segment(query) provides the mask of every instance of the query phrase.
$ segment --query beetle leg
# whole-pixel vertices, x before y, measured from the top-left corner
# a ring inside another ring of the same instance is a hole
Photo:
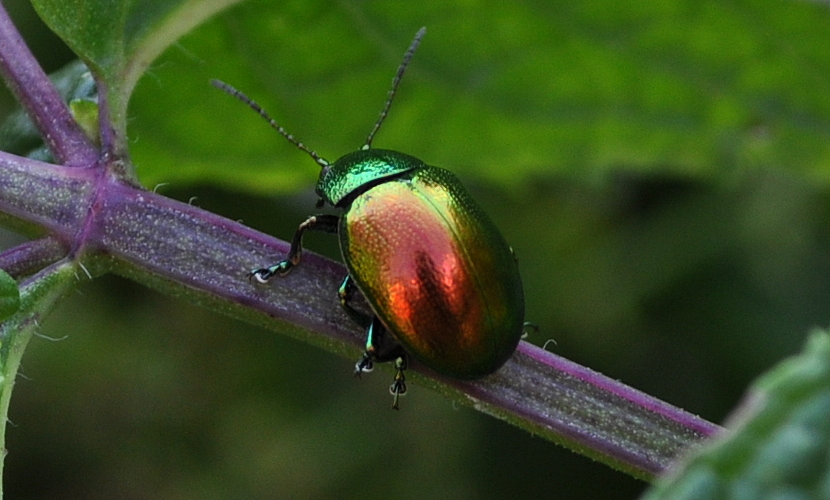
[[[372,317],[370,326],[367,330],[366,350],[361,358],[355,365],[355,376],[359,377],[363,373],[371,372],[375,362],[385,362],[394,360],[396,372],[389,390],[393,397],[393,408],[397,410],[399,397],[404,395],[407,391],[404,372],[407,366],[407,356],[402,346],[391,336],[377,317]]]
[[[373,370],[375,362],[395,361],[396,372],[393,381],[389,389],[393,397],[392,408],[397,410],[399,406],[399,397],[405,395],[407,391],[404,372],[406,368],[406,354],[401,345],[390,336],[382,322],[375,316],[369,316],[353,308],[349,303],[354,293],[356,286],[351,276],[347,275],[338,291],[341,305],[347,314],[358,324],[367,328],[367,338],[364,354],[356,364],[354,374],[358,377]]]
[[[371,319],[371,323],[367,331],[366,349],[363,358],[367,358],[371,361],[382,363],[392,361],[405,356],[405,352],[403,348],[388,332],[386,328],[380,320],[374,315]]]
[[[355,309],[349,304],[352,298],[356,289],[354,282],[350,275],[347,275],[343,281],[338,291],[341,306],[343,309],[353,321],[363,328],[368,329],[371,327],[372,317]]]
[[[300,263],[302,254],[302,241],[303,235],[306,230],[313,230],[336,234],[339,220],[338,216],[329,214],[309,216],[298,228],[293,236],[289,252],[286,259],[270,267],[254,269],[248,273],[249,279],[253,278],[258,282],[264,284],[276,275],[284,276],[295,266]]]
[[[370,366],[374,362],[388,362],[404,356],[405,352],[402,346],[390,335],[381,321],[376,316],[372,316],[367,331],[367,336],[364,354],[357,366]],[[370,370],[363,369],[363,373]]]
[[[360,377],[362,373],[372,372],[375,361],[382,362],[388,361],[395,358],[383,357],[382,354],[387,354],[381,351],[378,347],[380,343],[385,337],[385,328],[381,322],[375,317],[366,317],[369,323],[367,330],[367,339],[364,353],[360,360],[355,364],[355,376]],[[396,343],[391,349],[400,348]],[[362,313],[355,311],[356,315]]]
[[[405,395],[407,391],[405,380],[404,370],[406,369],[406,357],[404,355],[397,358],[395,362],[396,372],[393,382],[390,386],[390,392],[393,396],[393,401],[392,408],[396,410],[400,408],[398,405],[399,397]]]
[[[346,313],[359,325],[367,330],[367,339],[372,338],[373,324],[373,318],[353,308],[349,303],[354,293],[356,287],[350,275],[346,275],[338,291],[341,306]],[[372,371],[374,367],[374,363],[367,342],[367,348],[360,360],[356,363],[355,368],[354,375],[359,378],[364,373],[368,373]]]
[[[362,373],[368,373],[374,370],[374,364],[370,356],[366,351],[361,358],[355,365],[354,377],[361,378]]]

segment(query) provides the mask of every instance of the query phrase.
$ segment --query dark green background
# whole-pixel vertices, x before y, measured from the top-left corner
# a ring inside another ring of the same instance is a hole
[[[399,2],[251,1],[225,12],[172,47],[140,83],[130,110],[131,151],[143,183],[173,196],[285,238],[313,208],[314,163],[290,147],[252,113],[208,85],[209,77],[226,79],[260,101],[288,129],[330,160],[360,145],[376,117],[395,68],[412,35],[423,24],[429,30],[375,146],[398,149],[455,171],[502,229],[518,254],[528,297],[527,317],[541,327],[531,342],[556,341],[549,349],[709,419],[720,423],[753,377],[798,348],[810,328],[830,324],[830,241],[827,229],[830,162],[830,17],[824,5],[792,2],[633,2]],[[635,498],[645,485],[464,407],[459,408],[414,385],[400,412],[389,411],[386,372],[353,381],[352,363],[281,336],[220,317],[115,277],[80,286],[44,324],[43,335],[63,340],[33,339],[12,402],[5,484],[8,498]],[[59,68],[71,55],[26,22],[27,33],[50,71]],[[336,244],[324,235],[307,238],[309,248],[337,257]],[[26,17],[16,1],[6,2],[18,20]]]

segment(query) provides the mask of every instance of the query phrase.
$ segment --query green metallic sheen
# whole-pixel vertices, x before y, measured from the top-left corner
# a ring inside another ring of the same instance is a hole
[[[367,149],[344,156],[322,175],[317,191],[325,200],[344,209],[338,230],[342,254],[350,275],[380,320],[409,354],[436,372],[462,379],[478,378],[497,371],[513,353],[523,332],[524,316],[524,296],[517,263],[510,248],[496,227],[470,196],[453,174],[443,169],[425,164],[414,157],[388,150]]]
[[[362,149],[345,155],[332,164],[322,169],[316,190],[317,194],[328,203],[333,206],[339,206],[346,197],[368,184],[414,169],[427,167],[422,161],[414,157],[394,151],[381,149]]]

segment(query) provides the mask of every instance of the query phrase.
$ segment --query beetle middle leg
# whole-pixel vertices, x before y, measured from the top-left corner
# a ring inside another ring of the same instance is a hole
[[[353,308],[350,303],[356,289],[356,285],[350,275],[347,275],[343,281],[338,291],[341,307],[353,321],[365,329],[370,329],[372,322],[372,317]]]
[[[366,329],[367,333],[366,347],[362,357],[355,365],[355,376],[360,377],[363,373],[367,373],[373,370],[375,362],[395,361],[396,372],[389,392],[393,394],[393,408],[398,409],[398,399],[407,392],[404,371],[407,365],[406,353],[403,348],[388,332],[385,326],[377,317],[365,314],[352,307],[350,302],[357,287],[351,277],[347,275],[338,291],[342,308],[357,324]]]
[[[389,389],[393,397],[392,409],[398,409],[399,396],[404,396],[407,390],[404,371],[407,367],[407,354],[403,348],[389,333],[386,328],[378,318],[374,316],[367,331],[366,349],[362,357],[355,365],[355,375],[359,377],[363,373],[371,371],[375,362],[382,362],[395,361],[395,375]]]
[[[308,230],[320,231],[330,233],[337,233],[339,217],[335,215],[327,214],[309,216],[298,228],[293,236],[289,252],[286,259],[270,267],[254,269],[248,273],[248,278],[253,278],[260,283],[266,283],[272,278],[277,275],[283,276],[300,263],[302,255],[302,242],[303,234]]]

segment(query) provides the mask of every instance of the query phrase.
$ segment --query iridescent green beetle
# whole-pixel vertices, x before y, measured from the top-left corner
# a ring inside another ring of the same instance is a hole
[[[429,165],[414,157],[394,151],[371,148],[371,143],[387,114],[403,74],[426,29],[420,29],[398,69],[384,108],[362,148],[330,163],[300,143],[266,114],[256,103],[228,85],[214,80],[215,85],[245,102],[267,120],[287,140],[312,157],[322,168],[316,191],[320,198],[318,205],[328,204],[343,211],[341,215],[315,215],[303,222],[295,233],[286,259],[272,266],[253,270],[248,275],[263,284],[276,275],[284,276],[301,261],[303,233],[309,229],[337,234],[348,274],[339,290],[341,305],[351,318],[367,329],[366,351],[355,367],[356,376],[371,371],[374,362],[396,361],[396,375],[390,388],[395,409],[406,389],[404,372],[409,354],[437,373],[461,379],[476,379],[497,371],[513,353],[524,330],[524,297],[518,267],[512,251],[494,224],[472,199],[457,178],[447,170]],[[369,302],[375,316],[367,316],[349,305],[356,287]]]

